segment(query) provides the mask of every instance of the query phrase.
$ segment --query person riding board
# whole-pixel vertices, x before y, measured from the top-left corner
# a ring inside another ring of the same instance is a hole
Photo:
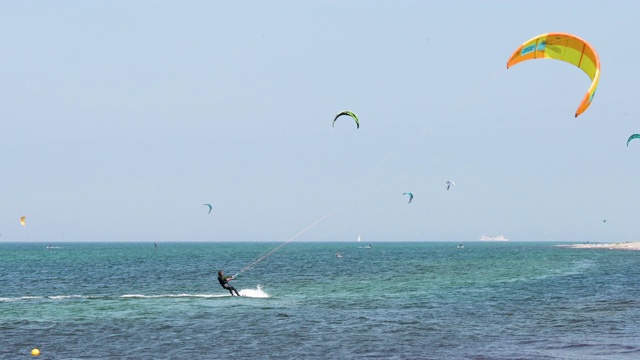
[[[224,274],[223,270],[219,270],[218,273],[218,280],[220,284],[222,287],[230,292],[233,297],[234,293],[234,291],[236,296],[241,296],[235,288],[228,283],[228,281],[233,280],[234,280],[234,276],[224,276]]]

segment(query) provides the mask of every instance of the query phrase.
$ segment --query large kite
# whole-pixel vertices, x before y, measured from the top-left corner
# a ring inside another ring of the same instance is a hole
[[[600,63],[598,55],[592,46],[584,40],[574,35],[566,33],[547,33],[535,37],[525,42],[512,54],[507,63],[508,68],[526,60],[539,59],[552,59],[564,61],[580,68],[592,81],[591,85],[579,106],[575,114],[576,117],[583,113],[590,105],[594,96],[598,85],[600,74]]]

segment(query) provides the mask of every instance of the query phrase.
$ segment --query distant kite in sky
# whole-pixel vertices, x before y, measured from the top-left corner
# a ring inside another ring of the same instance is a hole
[[[346,111],[342,111],[336,115],[333,121],[332,126],[335,126],[335,123],[337,119],[341,116],[345,115],[351,117],[355,122],[358,129],[359,127],[359,121],[355,113],[351,112],[352,111],[344,110]]]
[[[208,213],[209,215],[212,210],[212,205],[207,203],[208,204],[203,204],[203,206],[207,206],[208,208]]]
[[[633,134],[628,138],[627,142],[627,146],[628,148],[629,144],[632,140],[640,138],[640,134]]]
[[[586,94],[583,98],[575,114],[576,117],[583,113],[590,105],[594,96],[599,82],[600,74],[600,63],[598,55],[592,46],[584,40],[574,35],[566,33],[546,33],[535,37],[527,41],[517,48],[506,63],[508,68],[526,60],[541,59],[553,59],[563,61],[573,65],[581,69],[592,81],[592,82]],[[528,104],[528,108],[534,108],[540,106],[540,104]]]
[[[22,227],[26,227],[26,216],[22,216],[20,219],[20,223]]]
[[[451,185],[455,185],[453,186],[457,185],[452,181],[448,180],[447,182],[446,180],[446,190],[449,190]]]
[[[606,223],[607,221],[607,219],[605,219],[601,222]]]
[[[408,192],[404,193],[403,194],[403,195],[407,195],[409,196],[409,200],[408,203],[411,203],[413,198],[414,197],[412,193]]]

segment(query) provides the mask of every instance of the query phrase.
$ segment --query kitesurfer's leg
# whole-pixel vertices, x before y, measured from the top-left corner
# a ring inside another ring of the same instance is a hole
[[[223,288],[229,291],[232,296],[235,294],[233,292],[234,288],[228,284],[224,284],[226,285],[223,285]]]

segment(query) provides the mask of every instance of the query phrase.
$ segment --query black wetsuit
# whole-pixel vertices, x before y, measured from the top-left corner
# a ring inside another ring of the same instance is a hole
[[[218,275],[218,280],[222,287],[230,292],[233,297],[235,291],[235,295],[240,296],[236,289],[228,283],[228,281],[231,277],[232,276],[228,276]]]

